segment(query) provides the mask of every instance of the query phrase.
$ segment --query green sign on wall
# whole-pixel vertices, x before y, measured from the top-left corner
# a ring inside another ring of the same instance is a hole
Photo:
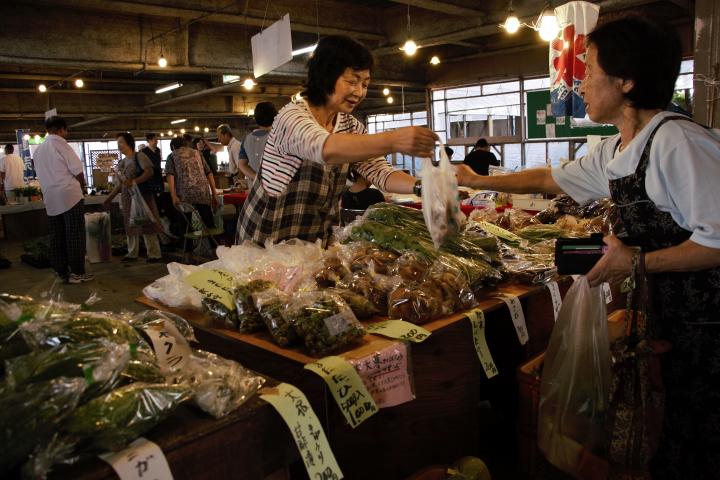
[[[613,126],[571,127],[571,117],[554,117],[550,108],[550,94],[549,90],[527,92],[527,123],[528,139],[535,139],[578,137],[583,137],[589,135],[597,135],[608,136],[617,134],[618,130]]]

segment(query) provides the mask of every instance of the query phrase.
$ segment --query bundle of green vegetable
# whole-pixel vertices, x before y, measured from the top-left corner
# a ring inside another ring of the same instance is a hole
[[[516,232],[519,236],[532,242],[539,242],[548,239],[556,239],[566,234],[566,231],[562,228],[553,224],[534,224],[521,229]]]
[[[249,333],[265,329],[265,324],[255,305],[253,295],[273,287],[273,283],[265,280],[254,280],[247,283],[239,285],[236,290],[236,295],[235,304],[237,309],[238,327],[238,331],[245,333]]]
[[[276,343],[282,347],[286,347],[295,344],[299,339],[294,327],[284,314],[288,304],[289,297],[281,291],[274,288],[270,288],[254,295],[255,305],[259,315],[263,320],[266,327]]]

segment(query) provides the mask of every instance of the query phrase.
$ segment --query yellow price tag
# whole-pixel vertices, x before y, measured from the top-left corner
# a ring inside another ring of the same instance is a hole
[[[522,238],[509,231],[498,226],[484,221],[480,221],[482,222],[478,222],[483,229],[487,232],[500,238],[502,238],[512,242],[519,242]]]
[[[355,428],[368,418],[377,413],[378,408],[353,365],[343,358],[336,356],[329,356],[309,364],[304,367],[320,376],[327,384],[341,411],[347,420],[351,427]]]
[[[488,379],[494,377],[499,373],[491,354],[485,336],[485,321],[484,312],[478,308],[467,313],[467,318],[470,320],[474,344],[479,360]]]
[[[304,394],[294,386],[286,383],[282,383],[274,388],[266,388],[260,391],[260,397],[272,405],[281,416],[290,429],[306,468],[310,479],[318,478],[337,480],[341,480],[343,476],[328,442],[323,429],[316,415]]]
[[[218,301],[228,309],[233,310],[236,308],[234,303],[235,299],[235,280],[232,274],[226,271],[220,270],[201,269],[190,274],[184,279],[185,283],[193,287],[205,297]]]
[[[369,333],[382,335],[390,338],[410,341],[414,343],[420,343],[427,339],[431,334],[431,332],[412,323],[401,320],[389,320],[385,321],[366,325],[366,329]]]

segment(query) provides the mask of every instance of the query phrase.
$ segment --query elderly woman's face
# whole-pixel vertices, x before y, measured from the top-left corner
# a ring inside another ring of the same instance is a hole
[[[369,70],[354,70],[347,67],[336,81],[334,93],[329,96],[326,106],[334,110],[346,113],[351,113],[360,103],[365,98],[370,80],[370,74]]]
[[[623,94],[623,89],[629,89],[626,82],[622,79],[608,75],[599,64],[597,48],[592,44],[588,46],[586,58],[586,76],[580,88],[580,92],[583,97],[587,113],[591,120],[598,123],[611,123],[615,124],[617,120],[622,119],[623,107],[626,103]]]

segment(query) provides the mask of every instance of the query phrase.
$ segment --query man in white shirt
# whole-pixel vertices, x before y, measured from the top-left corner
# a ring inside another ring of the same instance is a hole
[[[13,190],[24,186],[24,162],[18,155],[14,154],[14,145],[9,144],[5,146],[5,157],[0,158],[0,195],[4,192],[8,201],[12,201],[16,198]]]
[[[85,273],[85,259],[86,249],[85,240],[84,199],[85,180],[81,161],[65,139],[67,135],[67,125],[63,117],[53,116],[45,121],[47,133],[44,143],[35,151],[34,160],[35,169],[42,188],[48,219],[50,234],[50,260],[57,274],[67,283],[76,284],[91,280],[93,276]]]
[[[217,127],[217,133],[218,141],[223,145],[227,147],[229,159],[229,170],[230,174],[240,180],[245,178],[247,175],[244,170],[245,166],[241,165],[240,158],[241,142],[235,138],[231,128],[228,124],[223,124]]]

